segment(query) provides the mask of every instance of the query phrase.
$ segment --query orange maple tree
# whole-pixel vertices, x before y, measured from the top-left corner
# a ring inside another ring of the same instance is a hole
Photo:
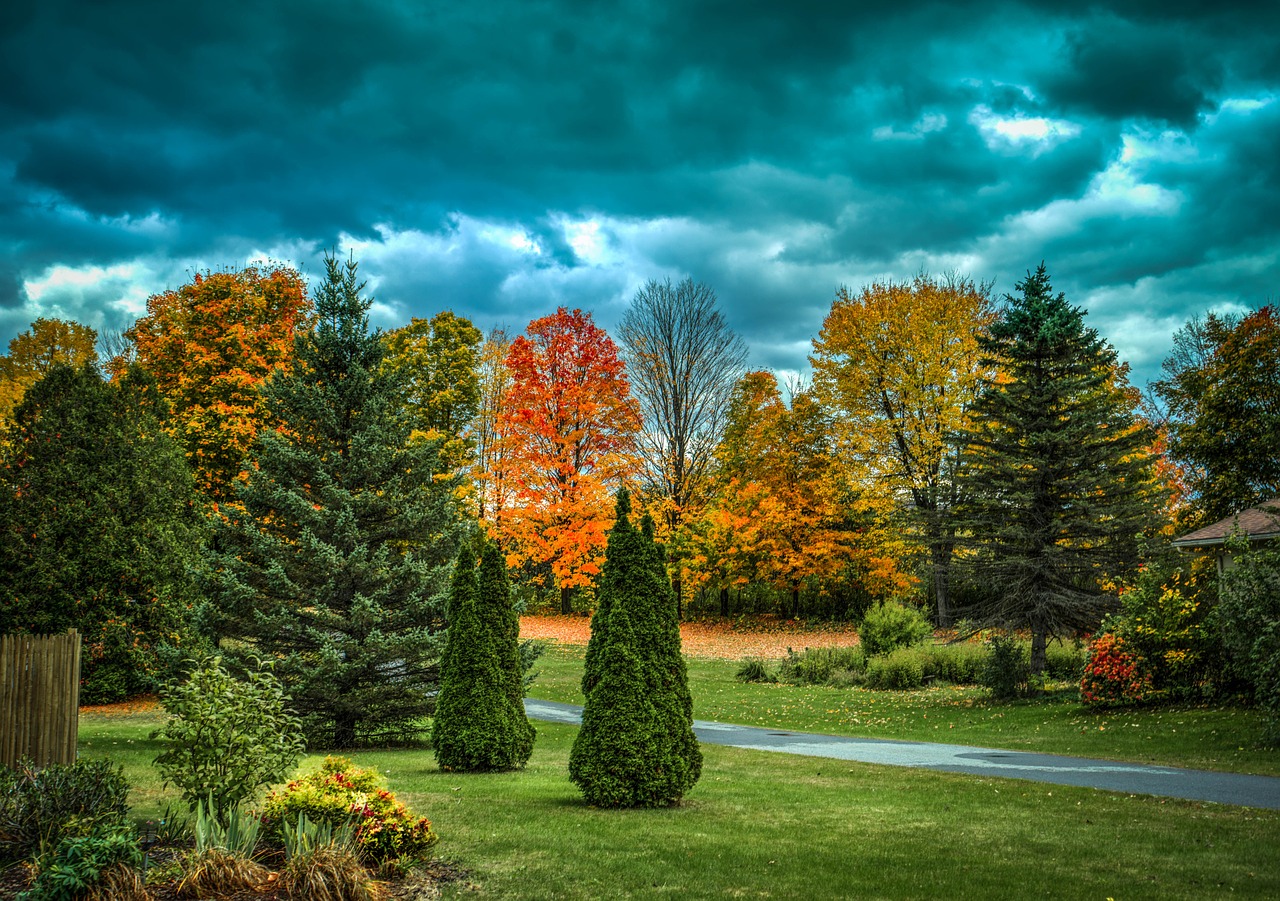
[[[514,496],[490,525],[502,539],[512,565],[527,563],[548,566],[560,590],[562,612],[571,612],[573,589],[589,585],[600,570],[606,538],[613,516],[612,490],[636,472],[635,436],[639,427],[638,411],[614,343],[583,311],[560,308],[555,314],[535,320],[512,342],[505,362],[511,381],[504,396],[497,431],[502,448],[503,480]]]
[[[718,450],[717,489],[715,499],[701,516],[690,537],[688,577],[693,584],[727,589],[759,581],[790,594],[793,613],[798,608],[801,589],[807,585],[822,586],[852,568],[869,592],[879,595],[899,594],[911,587],[913,579],[898,566],[904,549],[879,532],[856,525],[855,502],[841,479],[826,414],[809,390],[795,390],[788,407],[771,372],[751,372],[736,387],[724,436]]]
[[[265,418],[257,387],[275,371],[290,366],[296,333],[307,327],[311,307],[301,275],[291,267],[275,264],[232,271],[197,273],[190,284],[148,298],[147,313],[125,335],[134,342],[138,361],[152,374],[172,406],[176,436],[183,443],[199,489],[215,503],[229,499],[246,456]]]

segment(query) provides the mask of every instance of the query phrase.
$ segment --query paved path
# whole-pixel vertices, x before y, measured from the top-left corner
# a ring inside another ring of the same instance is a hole
[[[845,737],[759,728],[695,720],[694,730],[701,742],[740,748],[997,777],[1094,788],[1133,794],[1142,794],[1280,810],[1280,778],[1136,764],[1086,758],[955,745]],[[581,706],[525,698],[525,708],[530,718],[569,724],[581,724]]]

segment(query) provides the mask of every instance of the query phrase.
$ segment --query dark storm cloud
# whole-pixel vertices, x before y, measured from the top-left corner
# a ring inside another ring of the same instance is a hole
[[[284,255],[313,272],[321,248],[356,247],[377,287],[383,325],[448,306],[485,324],[519,325],[561,304],[591,308],[609,325],[645,278],[689,275],[712,284],[761,365],[798,370],[837,284],[960,265],[1006,289],[1041,258],[1078,302],[1097,301],[1099,319],[1119,325],[1136,308],[1166,321],[1191,310],[1193,273],[1211,283],[1211,302],[1257,290],[1277,241],[1276,147],[1280,64],[1270,42],[1280,25],[1280,5],[1129,2],[1103,11],[1064,0],[967,5],[901,0],[854,4],[709,0],[688,3],[364,2],[47,2],[13,11],[0,43],[0,311],[0,328],[13,332],[62,297],[63,309],[118,318],[164,284],[126,286],[127,277],[174,281],[193,268],[241,263],[252,253]],[[78,271],[107,272],[97,294]],[[1132,353],[1157,355],[1158,334]]]

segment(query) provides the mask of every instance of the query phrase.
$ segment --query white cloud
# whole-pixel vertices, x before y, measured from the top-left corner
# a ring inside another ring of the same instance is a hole
[[[974,107],[967,119],[980,133],[989,149],[996,151],[1030,152],[1032,156],[1037,156],[1081,134],[1081,126],[1068,120],[1025,116],[1021,114],[1006,117],[998,115],[989,107],[985,104]]]

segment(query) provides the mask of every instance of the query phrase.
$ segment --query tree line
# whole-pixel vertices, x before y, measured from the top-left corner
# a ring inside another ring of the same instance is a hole
[[[954,274],[838,290],[812,351],[813,384],[781,385],[772,373],[754,370],[708,285],[652,281],[640,288],[612,338],[585,311],[562,309],[530,322],[521,334],[481,330],[449,310],[385,333],[371,329],[356,263],[331,258],[311,297],[296,270],[278,265],[197,274],[188,285],[152,296],[138,323],[105,341],[82,324],[38,319],[0,361],[0,556],[0,631],[80,628],[88,640],[89,697],[122,697],[196,647],[220,646],[271,657],[332,742],[392,738],[421,716],[438,672],[450,568],[462,544],[483,533],[501,548],[520,598],[570,612],[594,609],[617,489],[630,487],[637,509],[651,516],[677,604],[698,612],[854,617],[888,597],[926,604],[943,626],[958,618],[1031,630],[1035,665],[1047,639],[1094,626],[1140,565],[1139,536],[1168,536],[1280,492],[1280,329],[1269,306],[1242,317],[1195,317],[1178,334],[1162,375],[1145,396],[1128,382],[1128,369],[1038,267],[998,301],[988,285]]]

